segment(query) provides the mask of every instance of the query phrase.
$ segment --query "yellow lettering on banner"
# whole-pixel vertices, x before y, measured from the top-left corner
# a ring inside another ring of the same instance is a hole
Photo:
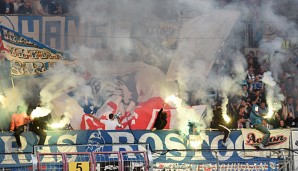
[[[69,162],[69,169],[67,170],[72,171],[88,171],[90,170],[89,163],[90,162]]]
[[[12,60],[10,61],[11,65],[11,75],[14,76],[36,75],[41,74],[48,70],[50,68],[54,66],[55,64],[55,62],[41,62],[37,61],[33,62],[23,62],[15,60]]]

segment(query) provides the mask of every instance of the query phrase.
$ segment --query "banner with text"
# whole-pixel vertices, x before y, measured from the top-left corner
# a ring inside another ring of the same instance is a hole
[[[266,143],[265,148],[272,150],[276,149],[277,150],[278,150],[282,148],[289,148],[290,140],[290,136],[291,130],[289,129],[279,129],[275,130],[270,130],[270,137],[267,144]],[[259,148],[257,147],[261,142],[263,138],[263,133],[255,129],[241,129],[243,137],[244,143],[244,149],[255,150]],[[245,155],[250,156],[261,156],[265,157],[267,156],[274,157],[278,157],[278,153],[277,152],[269,151],[247,151],[246,150]]]
[[[125,151],[139,151],[144,150],[144,144],[148,144],[153,158],[153,162],[162,163],[201,163],[200,168],[207,167],[207,164],[214,166],[217,160],[222,168],[231,167],[235,168],[236,163],[248,163],[245,167],[256,166],[267,168],[263,170],[273,170],[280,159],[276,158],[248,157],[241,151],[232,149],[243,149],[243,139],[241,131],[232,131],[229,138],[229,145],[226,147],[221,144],[223,136],[219,131],[206,131],[207,138],[195,149],[189,144],[188,137],[184,135],[180,135],[177,131],[112,131],[99,130],[93,131],[48,131],[45,145],[41,152],[90,152]],[[7,132],[2,132],[0,135],[0,153],[15,153],[9,156],[0,156],[0,164],[4,164],[9,161],[9,164],[18,164],[24,162],[29,162],[31,159],[31,152],[33,152],[33,147],[38,143],[38,137],[31,132],[24,132],[21,137],[24,152],[28,152],[28,154],[16,155],[17,145],[13,133]],[[219,149],[217,153],[212,149]],[[243,165],[239,165],[239,167],[244,167]]]
[[[51,48],[30,38],[12,30],[1,25],[0,28],[1,37],[0,38],[0,49],[3,55],[10,61],[11,70],[11,76],[27,76],[38,75],[43,73],[60,61],[69,62],[69,58],[67,61],[66,55]]]

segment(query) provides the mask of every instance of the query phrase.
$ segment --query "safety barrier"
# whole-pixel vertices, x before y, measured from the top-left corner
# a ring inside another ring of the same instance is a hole
[[[53,169],[54,170],[65,170],[65,157],[63,153],[37,153],[37,157],[38,165],[37,163],[38,170],[42,171],[43,170]]]
[[[105,152],[101,151],[93,152],[60,152],[56,153],[52,152],[47,153],[43,152],[39,153],[37,152],[35,156],[32,153],[32,158],[29,158],[21,164],[0,165],[0,170],[7,171],[48,171],[52,170],[59,171],[106,171],[110,170],[125,171],[147,171],[151,170],[154,171],[181,170],[190,171],[211,170],[215,171],[228,170],[252,170],[275,171],[296,171],[298,167],[293,161],[297,159],[298,150],[280,149],[269,150],[271,149],[257,151],[255,150],[240,150],[232,149],[234,150],[222,149],[213,149],[209,150],[193,150],[194,154],[189,156],[184,150],[158,151],[152,152],[152,156],[146,151],[117,151]],[[185,154],[187,158],[202,158],[202,154],[206,152],[210,152],[210,156],[204,156],[204,160],[199,160],[195,162],[188,162],[184,163],[180,162],[175,162],[175,158],[172,154],[176,153]],[[150,163],[149,157],[155,158],[161,155],[167,155],[173,160],[163,162],[157,159],[154,163]],[[271,157],[245,157],[244,153],[251,153],[249,152],[271,154]],[[242,160],[235,156],[236,152],[244,158]],[[18,155],[26,155],[21,153]],[[169,156],[168,153],[172,153]]]
[[[122,167],[120,160],[121,162],[121,156],[120,152],[93,152],[93,159],[95,170],[117,170]]]
[[[131,170],[129,169],[136,171],[148,171],[149,169],[149,164],[148,157],[146,152],[134,151],[127,152],[122,151],[121,153],[120,151],[122,162],[122,166],[121,168],[125,170]]]
[[[76,170],[81,170],[81,168],[89,168],[84,170],[93,170],[94,161],[90,152],[69,152],[67,153],[63,153],[65,161],[65,170],[71,170],[69,171]]]
[[[37,153],[38,170],[41,171],[55,170],[56,171],[103,171],[110,170],[127,171],[131,170],[136,171],[149,171],[149,165],[147,153],[146,151],[126,151],[124,152],[77,152],[55,153]]]
[[[288,149],[277,149],[255,150],[249,150],[235,149],[231,150],[227,149],[212,149],[210,150],[194,150],[194,154],[189,156],[182,156],[189,158],[202,158],[202,153],[210,152],[208,156],[204,156],[204,160],[199,160],[195,162],[182,163],[174,162],[155,162],[153,166],[153,171],[167,171],[174,170],[197,171],[205,170],[216,171],[247,171],[251,170],[256,171],[297,171],[293,169],[293,152]],[[173,150],[169,151],[160,151],[152,154],[155,159],[159,155],[165,155],[168,153],[183,153],[187,155],[186,150]],[[250,157],[245,155],[245,153],[263,153],[269,156],[263,157]],[[234,153],[237,152],[242,158],[235,157]],[[172,160],[176,159],[170,155]]]
[[[5,164],[0,164],[0,171],[31,171],[35,170],[33,165],[32,158],[33,154],[31,153],[0,153],[0,157]],[[19,163],[16,163],[13,159],[16,157],[20,158],[19,159]]]

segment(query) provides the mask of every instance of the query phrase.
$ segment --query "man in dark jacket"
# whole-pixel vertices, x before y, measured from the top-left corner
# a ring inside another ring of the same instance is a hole
[[[226,146],[228,145],[227,140],[227,139],[229,136],[231,131],[230,130],[227,126],[226,124],[227,124],[223,117],[222,109],[221,105],[222,101],[220,100],[218,100],[216,104],[213,108],[213,118],[211,124],[211,128],[217,129],[221,132],[223,133],[224,137],[222,141],[222,145]]]
[[[40,139],[38,143],[38,145],[44,145],[47,134],[45,131],[47,128],[47,124],[51,119],[51,114],[49,114],[47,115],[42,117],[34,118],[32,122],[29,125],[29,130],[33,132],[40,137]]]
[[[158,130],[162,130],[167,124],[167,113],[165,112],[163,112],[163,107],[164,109],[165,103],[158,113],[153,127],[152,130],[153,131]]]

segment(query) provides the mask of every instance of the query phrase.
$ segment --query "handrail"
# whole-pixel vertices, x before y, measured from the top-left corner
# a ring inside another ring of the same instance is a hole
[[[180,151],[255,151],[257,150],[255,149],[223,149],[215,148],[217,149],[213,148],[215,149],[174,149],[160,150],[156,150],[152,151],[153,153],[162,152]],[[283,150],[296,151],[288,148],[279,148],[277,149],[258,149],[257,151],[278,151]]]

